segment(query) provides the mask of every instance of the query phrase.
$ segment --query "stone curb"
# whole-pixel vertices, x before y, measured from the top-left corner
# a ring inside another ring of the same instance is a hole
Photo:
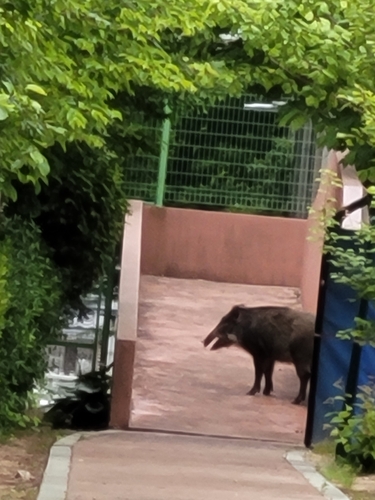
[[[96,432],[98,433],[86,432],[74,433],[57,441],[51,448],[47,465],[44,473],[37,500],[66,500],[72,452],[72,448],[81,438],[97,436],[116,433],[125,431],[111,430]],[[305,456],[305,452],[294,450],[283,455],[291,465],[306,478],[308,482],[324,496],[328,500],[350,500],[348,497],[316,471],[315,467],[306,461]]]
[[[78,432],[62,438],[57,441],[51,448],[46,468],[44,473],[37,500],[66,500],[71,460],[72,450],[73,446],[82,438],[122,432],[117,430],[106,430],[98,432]]]
[[[307,462],[305,457],[306,453],[302,451],[292,451],[286,453],[285,456],[286,460],[299,472],[303,475],[308,482],[324,496],[328,500],[350,500],[349,497],[342,492],[319,473],[314,466]]]
[[[44,473],[37,500],[65,500],[66,497],[71,459],[72,449],[75,443],[81,438],[82,434],[80,433],[75,433],[58,440],[51,448],[46,468]]]

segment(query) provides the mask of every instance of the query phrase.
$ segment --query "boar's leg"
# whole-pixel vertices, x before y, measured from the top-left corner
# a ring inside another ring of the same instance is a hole
[[[255,395],[255,394],[260,392],[261,386],[261,382],[263,375],[264,371],[263,364],[263,359],[257,358],[259,357],[254,357],[255,377],[255,379],[253,387],[249,390],[247,394],[250,395]]]
[[[300,389],[298,394],[293,403],[295,404],[299,404],[306,399],[307,386],[310,378],[313,348],[313,338],[314,340],[313,332],[305,329],[302,334],[297,336],[290,345],[290,350],[294,366],[295,364],[296,371],[300,381]]]
[[[293,401],[292,403],[297,405],[299,404],[306,399],[307,385],[309,381],[310,377],[310,371],[308,371],[299,367],[296,367],[297,374],[300,380],[300,388],[299,392],[297,396]]]
[[[268,358],[263,361],[263,369],[265,376],[265,387],[263,393],[263,394],[268,396],[273,390],[273,383],[272,378],[274,367],[275,362],[272,358]]]
[[[274,361],[272,358],[268,358],[264,359],[258,356],[254,357],[255,375],[255,381],[253,386],[247,394],[254,395],[260,392],[261,386],[261,381],[264,373],[265,377],[265,386],[263,394],[268,396],[273,390],[273,385],[272,376],[274,368]]]

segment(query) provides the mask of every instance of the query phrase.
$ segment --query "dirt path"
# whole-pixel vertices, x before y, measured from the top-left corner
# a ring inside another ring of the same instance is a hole
[[[300,308],[297,290],[283,287],[262,287],[209,282],[200,280],[182,280],[144,276],[141,283],[139,330],[139,341],[137,346],[131,426],[138,428],[192,432],[213,435],[238,436],[302,444],[306,413],[306,406],[295,406],[290,403],[298,391],[298,380],[293,366],[279,364],[275,366],[274,380],[275,394],[271,397],[246,395],[254,376],[253,364],[250,356],[235,347],[214,352],[204,349],[201,341],[234,304],[259,305],[285,305]]]
[[[20,499],[29,500],[35,500],[38,494],[38,490],[48,458],[50,447],[57,439],[69,432],[52,430],[47,425],[41,425],[38,429],[20,430],[13,431],[13,437],[1,437],[0,442],[0,500],[16,500]]]

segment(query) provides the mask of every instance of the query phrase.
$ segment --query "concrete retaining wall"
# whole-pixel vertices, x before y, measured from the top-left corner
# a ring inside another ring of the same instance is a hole
[[[126,217],[122,253],[117,332],[115,346],[110,427],[124,429],[128,428],[130,419],[135,350],[137,337],[139,292],[140,274],[143,203],[139,201],[131,201],[130,212]]]
[[[192,279],[204,279],[212,281],[260,285],[300,286],[307,224],[306,220],[183,209],[145,205],[143,215],[141,272],[150,275]]]

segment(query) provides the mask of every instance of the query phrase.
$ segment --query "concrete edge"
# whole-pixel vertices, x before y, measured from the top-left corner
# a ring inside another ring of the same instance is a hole
[[[307,452],[295,450],[288,452],[284,455],[286,459],[297,471],[303,475],[308,482],[324,496],[328,500],[350,500],[348,496],[331,483],[318,472],[315,467],[308,462],[305,457],[306,453]]]
[[[117,328],[114,351],[114,362],[112,377],[110,427],[117,429],[127,429],[130,423],[136,342],[137,342],[139,297],[141,266],[142,232],[143,210],[143,202],[138,200],[130,200],[130,212],[126,215],[122,249]]]
[[[71,461],[72,449],[74,445],[81,437],[83,433],[76,433],[60,439],[55,443],[51,447],[47,464],[43,476],[37,498],[37,500],[65,500],[66,498],[68,483]]]
[[[139,295],[141,268],[142,232],[143,216],[143,202],[138,200],[130,200],[129,207],[130,212],[125,215],[124,229],[122,245],[121,268],[119,288],[117,330],[116,339],[126,341],[137,341]]]

